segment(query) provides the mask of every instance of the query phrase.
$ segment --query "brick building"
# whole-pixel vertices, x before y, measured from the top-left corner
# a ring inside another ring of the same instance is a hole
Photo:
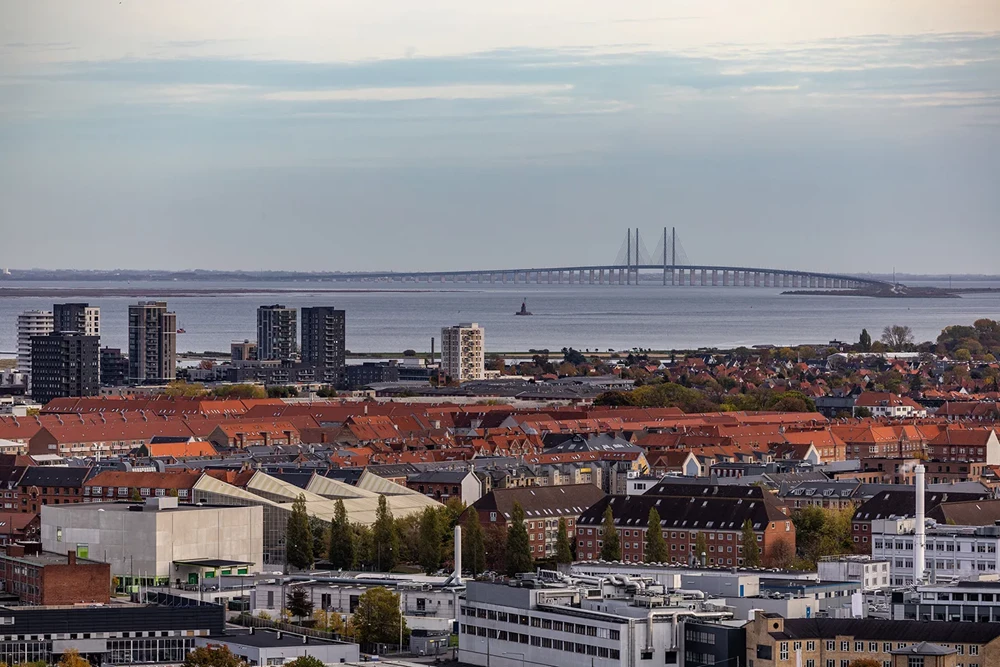
[[[549,486],[495,489],[474,503],[470,509],[479,513],[480,521],[484,527],[499,524],[508,526],[511,520],[514,503],[518,503],[524,511],[531,552],[536,559],[554,555],[559,519],[566,519],[568,538],[573,542],[578,520],[588,509],[605,497],[604,491],[592,484]]]
[[[619,535],[623,562],[643,562],[649,511],[655,507],[660,515],[662,533],[667,545],[670,563],[684,563],[701,558],[694,552],[699,533],[704,533],[707,550],[705,556],[707,565],[726,566],[739,566],[743,564],[742,530],[745,522],[750,521],[756,535],[763,563],[767,563],[782,547],[775,546],[780,542],[785,542],[786,553],[795,553],[795,528],[785,507],[769,493],[758,487],[703,486],[703,492],[693,493],[686,487],[698,485],[659,485],[645,494],[637,496],[610,496],[595,504],[582,515],[578,523],[576,543],[578,559],[599,559],[602,542],[602,525],[605,509],[610,505]],[[676,495],[655,495],[665,491]]]
[[[84,483],[91,472],[91,468],[81,467],[41,466],[28,466],[18,482],[18,489],[21,512],[38,513],[43,505],[54,505],[80,503],[83,497],[82,491]]]
[[[106,471],[96,474],[84,483],[82,494],[84,502],[97,502],[117,500],[129,500],[136,496],[140,498],[173,496],[178,498],[178,503],[190,502],[195,484],[203,474],[199,471],[153,472]]]
[[[40,606],[45,605],[73,605],[83,603],[108,604],[110,596],[111,576],[109,564],[78,557],[76,552],[71,551],[64,555],[42,551],[38,543],[10,544],[0,551],[0,584],[3,588],[3,592],[17,595],[22,605]]]
[[[912,620],[844,619],[817,618],[786,619],[776,614],[768,614],[758,611],[754,620],[746,625],[747,664],[756,667],[840,667],[860,658],[874,659],[878,664],[893,667],[912,667],[919,664],[924,667],[962,665],[966,667],[990,667],[1000,664],[1000,623],[970,623],[943,621],[927,622]],[[950,655],[950,649],[954,649],[958,662],[909,661],[907,656]],[[936,651],[926,644],[936,645],[945,651]]]

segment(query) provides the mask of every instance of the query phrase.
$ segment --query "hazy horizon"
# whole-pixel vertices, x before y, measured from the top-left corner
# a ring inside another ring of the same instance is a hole
[[[497,5],[441,0],[363,4],[303,0],[284,6],[259,0],[87,1],[36,0],[0,5],[0,267],[38,268],[283,271],[426,270],[611,263],[628,227],[640,227],[650,251],[662,227],[676,226],[691,263],[758,266],[827,272],[996,275],[1000,234],[1000,6],[996,0],[831,1],[818,6],[785,0],[773,3],[668,1],[661,3],[515,0]]]

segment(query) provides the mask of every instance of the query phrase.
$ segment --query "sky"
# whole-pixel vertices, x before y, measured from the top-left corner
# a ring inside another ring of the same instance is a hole
[[[312,271],[460,269],[612,263],[630,226],[650,240],[675,226],[690,262],[840,272],[1000,273],[1000,3],[995,0],[654,1],[512,0],[497,3],[463,0],[299,0],[279,3],[260,0],[34,0],[0,2],[0,265],[12,268],[301,270]]]

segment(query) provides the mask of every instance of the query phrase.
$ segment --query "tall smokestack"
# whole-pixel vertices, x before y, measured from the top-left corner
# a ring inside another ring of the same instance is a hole
[[[454,583],[457,585],[461,585],[462,565],[462,549],[461,526],[457,524],[454,528]]]
[[[914,549],[914,584],[922,583],[924,577],[925,559],[925,466],[920,464],[914,467],[915,477],[915,516]]]

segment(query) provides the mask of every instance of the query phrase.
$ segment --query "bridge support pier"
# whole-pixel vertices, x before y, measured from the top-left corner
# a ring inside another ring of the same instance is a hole
[[[594,284],[595,270],[590,268],[589,273],[589,284],[592,285]]]
[[[707,274],[707,270],[702,268],[701,273],[701,278],[700,285],[704,287],[705,286],[707,285],[707,280],[706,278]]]

